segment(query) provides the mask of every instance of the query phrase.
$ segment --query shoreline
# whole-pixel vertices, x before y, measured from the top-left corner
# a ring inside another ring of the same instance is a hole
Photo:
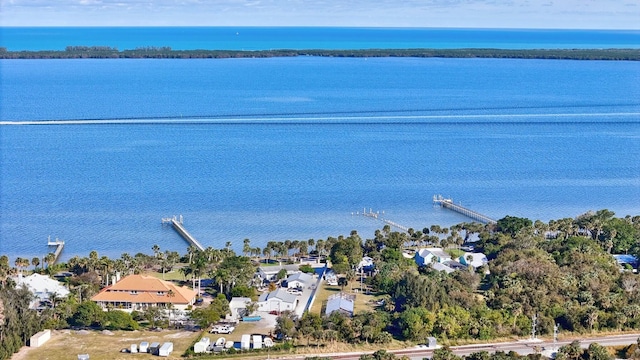
[[[625,49],[616,48],[602,49],[510,49],[472,48],[448,49],[391,49],[325,50],[319,49],[291,50],[287,49],[246,51],[240,50],[173,50],[167,47],[161,47],[141,48],[129,50],[120,50],[116,48],[91,46],[76,46],[61,50],[21,51],[9,51],[4,48],[0,48],[0,59],[210,59],[292,57],[304,56],[325,57],[364,58],[374,57],[433,58],[487,58],[520,59],[583,60],[632,61],[640,61],[640,49],[629,48]]]

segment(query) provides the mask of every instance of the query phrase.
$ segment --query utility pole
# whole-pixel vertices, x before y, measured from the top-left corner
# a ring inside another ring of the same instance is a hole
[[[556,323],[554,326],[554,351],[555,353],[558,349],[557,344],[559,328],[559,325]]]

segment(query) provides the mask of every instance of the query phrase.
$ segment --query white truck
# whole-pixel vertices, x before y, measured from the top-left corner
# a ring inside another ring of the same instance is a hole
[[[226,325],[214,325],[210,331],[209,330],[210,333],[219,334],[228,334],[232,333],[235,329],[235,327],[234,326]]]

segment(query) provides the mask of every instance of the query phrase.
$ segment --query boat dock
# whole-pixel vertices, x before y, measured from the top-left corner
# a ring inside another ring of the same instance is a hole
[[[399,224],[387,219],[380,217],[380,213],[378,212],[373,212],[371,208],[367,213],[366,208],[364,208],[362,214],[363,216],[372,218],[376,220],[380,220],[386,224],[387,224],[401,230],[405,232],[408,232],[409,228],[405,226]],[[355,215],[360,215],[360,213],[356,211]],[[384,211],[383,210],[382,215],[384,215]]]
[[[51,241],[51,240],[50,236],[48,239],[47,246],[55,246],[56,248],[53,254],[54,254],[54,260],[52,264],[55,264],[58,260],[64,247],[65,242],[56,238],[55,241]]]
[[[180,214],[179,220],[175,215],[171,218],[162,218],[162,224],[171,224],[178,234],[182,236],[191,245],[203,252],[204,248],[184,227],[183,224],[183,218]]]
[[[492,224],[497,222],[497,221],[487,216],[474,211],[460,205],[454,203],[452,199],[448,198],[445,198],[440,195],[433,195],[433,201],[434,205],[438,205],[444,208],[446,208],[459,213],[482,223],[488,224]]]

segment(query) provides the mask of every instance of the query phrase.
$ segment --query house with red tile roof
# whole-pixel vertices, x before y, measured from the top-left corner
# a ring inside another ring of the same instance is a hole
[[[103,289],[96,295],[91,298],[105,310],[109,307],[129,312],[134,311],[141,311],[149,307],[169,308],[169,304],[173,304],[173,308],[180,310],[184,310],[190,305],[195,303],[197,292],[184,286],[178,286],[170,282],[159,279],[151,276],[137,275],[129,275],[114,284]]]

